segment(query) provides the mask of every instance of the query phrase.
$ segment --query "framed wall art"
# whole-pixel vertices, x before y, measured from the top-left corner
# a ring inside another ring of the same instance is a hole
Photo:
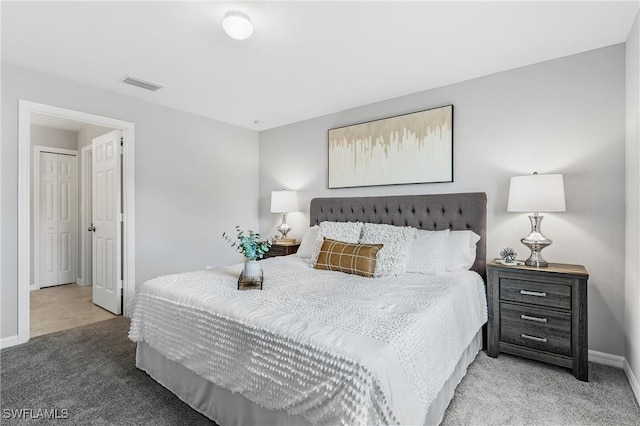
[[[378,120],[332,129],[328,131],[329,157],[329,188],[337,188],[405,184],[453,182],[453,105],[436,108]]]

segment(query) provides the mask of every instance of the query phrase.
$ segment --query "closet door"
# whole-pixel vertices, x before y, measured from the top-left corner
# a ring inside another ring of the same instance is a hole
[[[59,202],[58,195],[59,191],[58,184],[58,154],[40,152],[39,209],[40,224],[39,229],[39,285],[41,288],[58,284],[58,264],[59,260],[58,239],[58,218]]]
[[[77,247],[76,228],[76,217],[78,209],[77,202],[77,194],[76,157],[67,155],[58,155],[58,205],[59,209],[58,226],[58,247],[59,251],[58,260],[58,284],[72,283],[76,282]]]
[[[77,252],[76,229],[77,201],[77,169],[75,156],[42,152],[40,156],[39,207],[39,284],[40,288],[61,284],[74,283],[76,279],[76,258]]]

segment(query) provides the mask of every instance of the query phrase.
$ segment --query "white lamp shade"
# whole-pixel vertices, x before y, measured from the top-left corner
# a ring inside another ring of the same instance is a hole
[[[516,176],[511,178],[510,183],[508,205],[508,211],[513,212],[562,212],[566,211],[563,178],[563,174],[532,174],[534,175]]]
[[[232,38],[239,40],[244,40],[251,36],[253,30],[253,26],[249,17],[244,13],[237,11],[230,11],[225,16],[222,23],[224,31]]]
[[[284,190],[280,191],[272,191],[271,200],[271,213],[284,213],[293,212],[298,210],[298,199],[296,191],[289,191]]]

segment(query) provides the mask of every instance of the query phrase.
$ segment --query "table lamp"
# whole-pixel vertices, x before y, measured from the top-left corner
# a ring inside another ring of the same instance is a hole
[[[276,240],[283,243],[286,242],[295,242],[295,240],[289,239],[287,237],[287,233],[292,229],[286,222],[286,217],[287,213],[297,211],[298,209],[298,200],[296,191],[288,191],[284,189],[280,191],[272,191],[271,198],[271,213],[278,213],[282,215],[282,221],[277,230],[283,235]]]
[[[547,174],[541,175],[534,171],[533,175],[511,177],[510,182],[508,208],[508,212],[528,212],[533,214],[529,216],[531,224],[531,230],[529,235],[520,241],[531,250],[531,255],[525,262],[526,266],[545,267],[549,265],[541,255],[541,250],[552,244],[551,240],[545,237],[541,232],[540,227],[543,217],[539,212],[562,212],[566,211],[563,178],[563,174]]]

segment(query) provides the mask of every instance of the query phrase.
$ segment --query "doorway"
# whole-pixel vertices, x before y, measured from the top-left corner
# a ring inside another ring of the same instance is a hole
[[[104,135],[112,135],[110,140],[120,146],[120,131],[76,121],[32,113],[31,118],[31,143],[33,147],[32,223],[32,290],[30,294],[30,333],[32,337],[109,319],[121,314],[121,299],[110,293],[104,294],[104,286],[91,286],[94,281],[91,263],[94,233],[89,231],[92,227],[92,181],[93,159],[91,154],[96,140],[104,139]],[[120,212],[120,185],[115,196],[107,197],[100,203],[105,210]],[[89,207],[86,212],[80,209],[80,203],[84,207]],[[79,267],[85,262],[88,266],[83,270]],[[120,264],[113,263],[113,268],[120,268]],[[85,153],[84,157],[79,157],[78,152]],[[117,166],[119,177],[120,161]],[[86,173],[79,173],[81,167]],[[105,193],[104,189],[95,193]],[[89,242],[83,245],[82,239]]]
[[[121,242],[118,246],[122,252],[121,263],[121,272],[118,276],[118,299],[124,301],[125,311],[126,316],[126,302],[135,292],[134,211],[135,213],[133,180],[134,174],[134,125],[131,123],[43,104],[19,100],[19,175],[18,274],[18,343],[24,343],[29,339],[31,322],[30,311],[31,300],[30,289],[33,278],[31,267],[30,254],[34,246],[30,225],[33,216],[31,211],[30,188],[34,178],[31,174],[31,163],[36,153],[30,149],[32,119],[34,115],[49,117],[53,119],[74,121],[79,123],[116,129],[119,133],[118,146],[112,146],[108,149],[115,149],[122,164],[118,174],[118,182],[122,182],[121,193],[117,197],[122,206],[118,225],[121,230]],[[67,286],[53,287],[37,291],[61,291],[63,287],[68,297],[72,285],[82,290],[78,284],[89,284],[89,274],[86,265],[87,258],[79,255],[74,258],[76,270],[77,282]],[[81,184],[79,197],[81,199],[77,226],[83,223],[83,200],[86,208],[86,185]],[[79,231],[74,241],[78,247],[86,246],[86,234]],[[84,155],[88,155],[87,149],[80,150]],[[83,167],[79,167],[80,175],[85,171]]]

